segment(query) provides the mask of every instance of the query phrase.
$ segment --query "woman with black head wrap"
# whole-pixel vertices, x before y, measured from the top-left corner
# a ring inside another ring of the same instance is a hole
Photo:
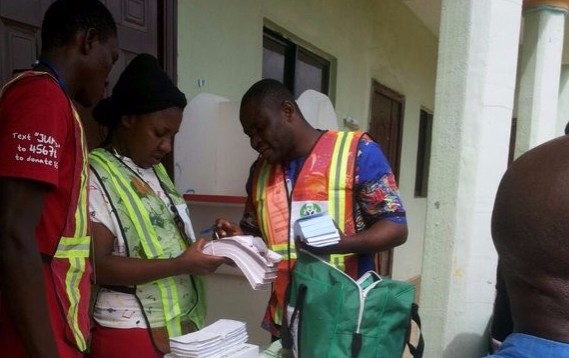
[[[96,283],[100,288],[94,307],[94,319],[96,323],[93,333],[91,358],[136,357],[161,357],[169,351],[169,337],[181,335],[203,327],[205,308],[203,286],[199,275],[211,273],[226,260],[222,257],[206,255],[201,251],[206,240],[195,238],[186,204],[168,176],[161,162],[162,158],[172,150],[173,139],[181,124],[183,110],[187,103],[185,96],[170,80],[152,55],[142,54],[134,58],[121,75],[109,98],[102,100],[93,110],[94,119],[108,128],[108,135],[102,146],[91,152],[89,158],[92,172],[90,186],[90,211],[93,224],[93,238],[94,246],[92,256]]]

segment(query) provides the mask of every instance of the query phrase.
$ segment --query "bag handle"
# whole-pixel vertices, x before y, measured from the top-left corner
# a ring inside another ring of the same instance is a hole
[[[411,355],[415,358],[422,358],[424,351],[424,341],[422,333],[421,324],[421,320],[418,311],[418,306],[416,303],[412,303],[411,312],[411,319],[409,323],[409,327],[407,331],[406,338],[406,344],[408,348]],[[416,346],[412,345],[410,341],[410,335],[412,327],[412,322],[415,322],[419,329],[419,333],[418,342]]]

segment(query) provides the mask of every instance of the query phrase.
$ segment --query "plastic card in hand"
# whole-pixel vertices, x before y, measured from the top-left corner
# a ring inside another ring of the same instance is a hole
[[[326,246],[338,243],[340,240],[340,234],[332,218],[326,213],[317,214],[301,218],[296,221],[294,225],[294,234],[302,241],[311,246],[320,247]]]

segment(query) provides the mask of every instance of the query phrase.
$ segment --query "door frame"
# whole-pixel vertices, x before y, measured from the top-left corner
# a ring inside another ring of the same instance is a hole
[[[158,12],[158,59],[164,70],[168,74],[175,84],[177,84],[177,20],[178,0],[158,0],[157,6]]]
[[[370,100],[370,111],[368,128],[372,128],[374,118],[373,114],[374,97],[376,93],[382,95],[399,104],[400,105],[399,118],[399,128],[396,139],[397,141],[397,148],[395,161],[386,157],[389,161],[390,166],[395,177],[397,183],[399,183],[399,179],[401,156],[403,135],[404,119],[405,96],[391,89],[372,78]],[[393,265],[393,249],[389,249],[377,253],[374,258],[376,270],[381,276],[391,277]]]
[[[158,0],[157,6],[158,12],[158,40],[158,59],[164,70],[177,86],[177,24],[178,0]],[[174,156],[173,150],[162,159],[163,164],[172,181],[174,181]],[[171,148],[174,148],[173,143]]]

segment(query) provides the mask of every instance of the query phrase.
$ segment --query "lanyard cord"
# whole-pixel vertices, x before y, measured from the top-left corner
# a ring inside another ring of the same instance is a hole
[[[174,201],[166,189],[164,184],[154,168],[152,168],[158,182],[164,193],[165,197],[169,200],[170,204],[171,205],[165,204],[170,210],[173,217],[174,222],[182,238],[188,245],[192,245],[192,240],[186,233],[186,224],[180,215]],[[116,159],[120,162],[146,185],[158,196],[156,192],[147,182],[140,174],[123,161],[124,156],[118,153],[118,151],[112,146],[109,148],[103,148],[108,151],[115,156]],[[159,197],[160,201],[163,199]]]
[[[36,60],[32,66],[35,68],[36,67],[42,65],[48,68],[52,73],[58,83],[64,92],[67,93],[67,89],[65,83],[59,74],[59,73],[55,67],[49,62],[45,60],[39,59],[37,60]]]

